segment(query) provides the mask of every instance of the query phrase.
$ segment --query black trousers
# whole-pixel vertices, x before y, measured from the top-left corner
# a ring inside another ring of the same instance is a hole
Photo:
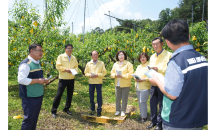
[[[161,114],[162,108],[163,94],[157,86],[151,86],[150,94],[151,94],[150,98],[150,102],[151,118],[151,122],[162,128],[162,119]],[[159,113],[157,116],[157,106],[159,102]]]
[[[64,110],[65,111],[69,110],[69,108],[70,108],[73,95],[74,87],[74,79],[66,80],[68,79],[64,80],[66,79],[59,79],[58,88],[57,93],[54,99],[53,104],[51,111],[51,113],[57,113],[57,109],[60,103],[61,98],[63,93],[65,89],[66,86],[67,88],[67,95],[66,102]]]
[[[97,112],[101,112],[102,110],[101,106],[102,108],[102,84],[89,84],[89,92],[90,98],[91,110],[94,111],[95,111],[95,107],[94,98],[95,87],[96,87],[97,93],[97,101],[98,105]]]

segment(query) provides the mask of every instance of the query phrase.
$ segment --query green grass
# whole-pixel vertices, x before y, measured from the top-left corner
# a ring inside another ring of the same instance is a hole
[[[137,96],[133,86],[134,82],[132,78],[132,85],[129,94],[128,101],[128,105],[132,105],[136,107],[135,114],[136,115],[128,116],[124,122],[118,124],[113,122],[105,124],[92,123],[85,120],[81,117],[81,113],[84,112],[90,111],[89,106],[89,101],[88,78],[87,78],[80,74],[77,74],[75,80],[75,85],[74,92],[78,93],[77,95],[73,95],[72,104],[70,111],[74,114],[71,116],[66,114],[62,112],[64,108],[66,100],[66,88],[63,94],[57,112],[58,116],[55,120],[51,116],[51,109],[53,101],[57,91],[58,85],[58,80],[56,80],[49,85],[45,87],[44,96],[42,105],[38,120],[37,127],[38,130],[45,129],[53,129],[51,130],[58,129],[97,129],[101,130],[108,129],[120,129],[125,130],[130,129],[128,130],[137,129],[145,129],[150,123],[150,102],[149,104],[150,95],[147,103],[148,107],[148,117],[149,121],[144,124],[139,123],[134,120],[140,116],[138,103],[133,100],[137,98]],[[13,116],[23,115],[22,104],[21,99],[19,96],[19,88],[16,76],[9,76],[8,79],[8,129],[17,130],[21,128],[21,124],[23,119],[13,119]],[[102,88],[103,104],[111,103],[115,103],[115,94],[114,85],[114,80],[110,78],[109,72],[106,74]],[[204,126],[204,130],[208,130],[208,126]],[[95,92],[95,103],[97,99]]]

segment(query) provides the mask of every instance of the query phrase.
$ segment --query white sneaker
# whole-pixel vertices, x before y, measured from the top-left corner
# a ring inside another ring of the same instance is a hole
[[[123,111],[121,111],[121,116],[125,116],[125,112]]]
[[[119,110],[118,112],[117,110],[115,114],[116,116],[120,114]]]

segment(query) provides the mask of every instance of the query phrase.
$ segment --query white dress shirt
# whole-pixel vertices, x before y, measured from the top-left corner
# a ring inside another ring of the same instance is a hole
[[[19,66],[18,77],[18,83],[24,85],[29,85],[31,83],[32,79],[28,78],[27,78],[29,74],[30,70],[30,68],[28,64],[26,63],[24,63]],[[39,64],[39,59],[38,61],[34,60],[31,56],[28,55],[28,59],[37,64]]]
[[[118,77],[117,86],[120,86],[120,82]],[[119,67],[121,67],[123,63],[123,62],[124,61],[120,62]]]

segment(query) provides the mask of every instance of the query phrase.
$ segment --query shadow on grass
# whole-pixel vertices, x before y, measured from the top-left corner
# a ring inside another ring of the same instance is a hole
[[[12,97],[17,99],[21,98],[19,96],[19,85],[12,85],[8,86],[8,97]]]

